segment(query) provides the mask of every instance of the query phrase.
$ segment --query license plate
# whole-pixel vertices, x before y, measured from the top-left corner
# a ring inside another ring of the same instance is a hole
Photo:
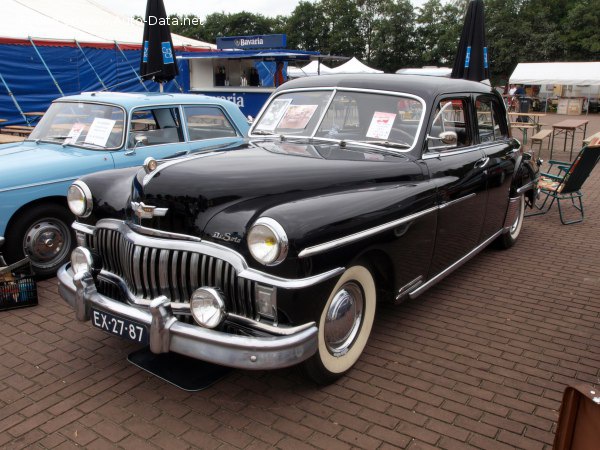
[[[91,312],[91,321],[94,326],[106,332],[143,344],[148,344],[149,340],[148,331],[145,326],[133,321],[123,318],[114,315],[103,311],[92,309]]]

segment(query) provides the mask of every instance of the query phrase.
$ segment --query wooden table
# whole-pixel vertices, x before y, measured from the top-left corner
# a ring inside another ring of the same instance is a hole
[[[511,128],[519,128],[523,134],[523,144],[527,144],[527,134],[528,130],[533,130],[538,131],[538,126],[533,123],[525,122],[510,122]]]
[[[2,144],[20,142],[24,141],[26,138],[22,136],[10,135],[4,134],[0,134],[0,144]]]
[[[536,128],[536,133],[540,130],[542,125],[539,118],[547,116],[545,113],[535,113],[533,112],[525,113],[509,112],[509,116],[511,120],[511,123],[517,122],[522,123],[527,123],[534,124]],[[518,120],[521,118],[526,120]]]
[[[571,140],[570,159],[571,161],[572,157],[575,135],[579,129],[583,133],[583,140],[585,137],[587,128],[588,120],[576,119],[569,119],[554,124],[552,125],[553,131],[551,141],[550,159],[552,159],[552,155],[554,143],[554,138],[559,135],[564,134],[564,142],[563,151],[566,151],[567,140],[570,136]]]
[[[31,122],[31,124],[35,124],[38,121],[44,116],[45,112],[26,112],[28,113],[24,113],[24,116],[33,118]]]

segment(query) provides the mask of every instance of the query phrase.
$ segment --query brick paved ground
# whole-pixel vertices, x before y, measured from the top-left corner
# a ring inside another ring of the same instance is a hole
[[[330,387],[318,388],[293,369],[270,372],[235,372],[208,390],[192,394],[176,389],[128,364],[124,358],[135,347],[73,320],[73,314],[58,297],[54,279],[40,284],[40,305],[34,308],[0,313],[0,447],[5,448],[155,448],[326,448],[514,448],[538,449],[551,447],[563,387],[576,382],[599,383],[600,349],[600,173],[598,169],[585,187],[587,214],[584,224],[562,227],[555,211],[543,217],[529,218],[517,245],[509,251],[487,250],[417,300],[396,307],[381,305],[369,347],[351,374]],[[595,117],[591,131],[600,131],[600,118]]]

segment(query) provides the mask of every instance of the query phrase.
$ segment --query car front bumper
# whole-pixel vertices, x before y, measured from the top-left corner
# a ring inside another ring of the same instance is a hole
[[[234,335],[181,322],[173,315],[168,300],[164,297],[153,300],[148,308],[144,308],[117,301],[100,294],[97,290],[91,273],[87,272],[74,274],[68,263],[58,271],[59,293],[76,312],[76,318],[81,321],[89,321],[91,307],[145,325],[149,331],[150,350],[154,353],[163,353],[174,352],[200,360],[235,368],[260,370],[284,368],[297,364],[311,357],[316,351],[318,330],[314,323],[290,335],[266,337],[254,337]]]

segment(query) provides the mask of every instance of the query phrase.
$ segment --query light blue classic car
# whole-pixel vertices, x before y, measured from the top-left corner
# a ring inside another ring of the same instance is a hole
[[[68,188],[74,180],[91,172],[141,165],[148,158],[163,159],[183,156],[191,152],[232,148],[243,142],[249,127],[248,122],[237,106],[228,101],[201,95],[177,94],[130,94],[105,92],[64,97],[54,102],[25,142],[0,146],[0,249],[9,263],[29,255],[36,275],[51,276],[69,257],[75,239],[70,227],[74,219],[67,206],[66,197]]]

